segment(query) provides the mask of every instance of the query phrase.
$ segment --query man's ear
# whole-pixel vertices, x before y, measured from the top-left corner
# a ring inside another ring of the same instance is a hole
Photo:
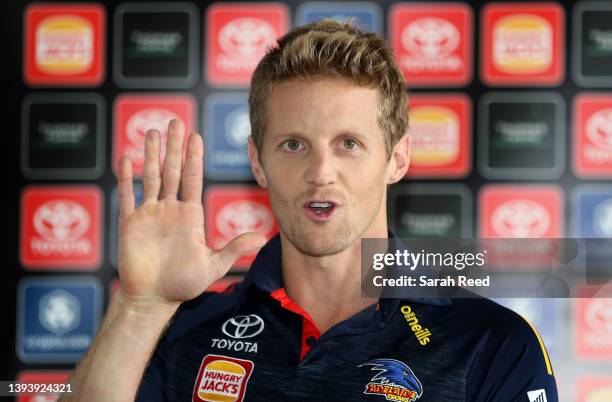
[[[250,161],[252,173],[260,187],[267,188],[267,179],[263,168],[260,162],[259,154],[257,148],[254,143],[252,136],[253,135],[249,135],[248,140],[248,156]]]
[[[387,184],[392,184],[401,180],[406,174],[408,170],[410,162],[410,153],[411,149],[410,144],[410,136],[408,131],[394,146],[391,155],[389,176]]]

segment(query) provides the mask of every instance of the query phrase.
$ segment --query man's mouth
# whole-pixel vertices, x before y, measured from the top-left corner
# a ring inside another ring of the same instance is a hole
[[[338,204],[332,201],[324,200],[317,200],[315,201],[309,201],[304,204],[304,207],[306,211],[308,216],[312,219],[317,221],[321,221],[329,219],[334,213],[338,206]]]
[[[320,214],[330,211],[334,206],[334,204],[330,202],[313,202],[309,203],[309,208],[311,208],[315,213]]]

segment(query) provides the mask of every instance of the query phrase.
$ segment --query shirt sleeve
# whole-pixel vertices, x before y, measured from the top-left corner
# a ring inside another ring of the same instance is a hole
[[[467,376],[466,393],[466,400],[481,402],[489,401],[558,402],[558,397],[555,379],[551,363],[543,341],[534,327],[522,317],[516,315],[497,328],[493,328],[483,335],[479,344],[479,351]]]

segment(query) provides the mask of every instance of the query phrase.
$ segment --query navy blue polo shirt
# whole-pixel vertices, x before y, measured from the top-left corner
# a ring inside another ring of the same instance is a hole
[[[160,341],[145,372],[137,397],[141,402],[168,401],[335,401],[517,401],[558,402],[557,392],[551,364],[542,340],[533,327],[516,313],[487,299],[479,298],[452,299],[382,299],[321,334],[309,315],[285,294],[282,281],[280,236],[276,235],[260,250],[244,281],[220,293],[204,293],[196,299],[182,304]]]

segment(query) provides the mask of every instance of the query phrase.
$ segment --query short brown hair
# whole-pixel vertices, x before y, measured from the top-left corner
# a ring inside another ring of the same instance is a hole
[[[364,32],[354,26],[349,22],[343,23],[328,19],[315,22],[294,28],[278,40],[278,45],[270,48],[257,66],[252,77],[249,100],[252,137],[257,148],[261,153],[262,141],[266,119],[266,102],[274,83],[297,78],[308,78],[320,76],[327,76],[348,79],[359,85],[379,89],[377,116],[379,126],[385,135],[386,153],[389,159],[394,145],[403,137],[408,127],[408,112],[407,95],[403,76],[395,61],[393,54],[386,40],[376,33]]]

